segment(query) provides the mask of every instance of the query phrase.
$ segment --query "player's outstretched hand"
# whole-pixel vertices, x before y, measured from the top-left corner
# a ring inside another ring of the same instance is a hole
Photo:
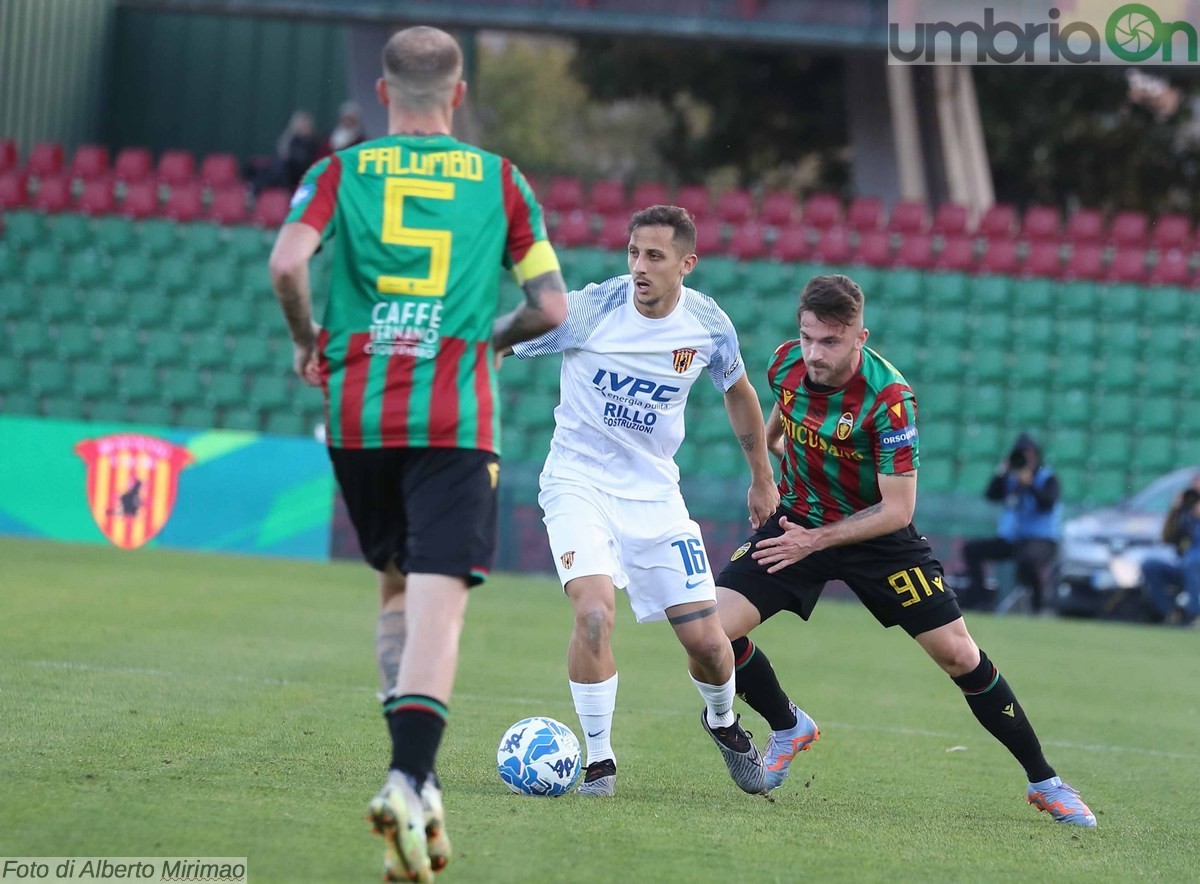
[[[778,507],[780,500],[780,496],[773,475],[768,479],[752,483],[748,491],[747,500],[749,515],[749,521],[754,529],[761,527]]]
[[[758,563],[767,567],[768,573],[774,573],[799,561],[818,549],[813,532],[800,525],[792,523],[784,515],[778,520],[784,534],[757,542],[755,551],[751,555]]]

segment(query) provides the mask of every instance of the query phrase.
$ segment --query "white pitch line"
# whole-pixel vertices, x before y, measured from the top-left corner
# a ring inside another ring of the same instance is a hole
[[[133,675],[192,681],[194,677],[173,671],[149,668],[104,666],[68,661],[40,660],[17,661],[31,667],[91,672],[104,674]],[[1093,752],[1126,753],[1173,760],[1200,761],[1200,755],[1136,747],[1096,744],[1082,744],[1066,741],[1042,740],[1042,745],[1071,750]],[[372,687],[319,682],[250,677],[237,675],[206,676],[231,683],[284,687],[293,686],[352,692],[376,692]],[[822,727],[952,740],[957,741],[964,736],[960,733],[950,733],[911,728],[831,722],[825,720]],[[524,707],[541,706],[557,702],[566,702],[565,698],[499,696],[494,694],[480,695],[460,692],[455,694],[455,699],[473,702],[494,704],[498,701]],[[676,711],[655,707],[639,710],[638,714],[677,715]]]

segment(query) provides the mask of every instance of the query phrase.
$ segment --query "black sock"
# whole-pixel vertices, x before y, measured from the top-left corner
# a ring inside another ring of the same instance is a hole
[[[437,753],[445,727],[448,711],[445,705],[433,698],[427,696],[411,694],[387,698],[384,702],[383,708],[392,740],[392,754],[391,767],[410,775],[416,783],[421,784],[433,770]]]
[[[735,690],[738,696],[765,719],[773,731],[786,730],[795,726],[797,721],[788,697],[781,687],[771,664],[765,653],[745,636],[731,642],[735,659]]]
[[[1045,759],[1038,738],[1009,685],[984,652],[980,650],[981,661],[974,671],[952,679],[962,690],[969,707],[982,726],[1005,746],[1023,767],[1030,782],[1038,782],[1055,776],[1055,772]]]

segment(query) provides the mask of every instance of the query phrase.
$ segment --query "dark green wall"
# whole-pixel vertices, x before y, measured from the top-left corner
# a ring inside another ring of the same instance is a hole
[[[333,125],[337,106],[347,98],[346,26],[319,22],[158,12],[118,6],[111,81],[106,100],[104,139],[112,145],[145,145],[157,151],[174,146],[197,152],[232,151],[242,156],[272,153],[276,139],[295,109],[307,109],[316,114],[319,131],[325,132]]]

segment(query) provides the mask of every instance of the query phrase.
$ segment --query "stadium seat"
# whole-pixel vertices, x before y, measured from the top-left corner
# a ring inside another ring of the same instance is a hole
[[[0,211],[18,209],[28,204],[27,177],[23,171],[10,171],[0,173]]]
[[[1192,256],[1177,249],[1166,251],[1159,251],[1157,259],[1151,268],[1147,278],[1149,284],[1157,286],[1182,286],[1190,283],[1193,273],[1191,265]]]
[[[738,188],[732,188],[723,192],[717,200],[715,210],[718,218],[725,223],[734,224],[742,224],[748,222],[753,214],[753,202],[751,194],[746,190]]]
[[[891,212],[888,224],[888,230],[905,235],[913,233],[925,233],[929,225],[928,208],[924,200],[902,200],[894,206]]]
[[[0,138],[0,175],[17,169],[19,165],[19,155],[15,139],[4,138]]]
[[[58,396],[67,393],[69,386],[69,378],[65,364],[60,359],[46,358],[31,360],[28,370],[28,384],[29,390],[33,395],[41,397]]]
[[[81,213],[88,215],[105,215],[111,213],[115,210],[115,200],[111,182],[106,177],[85,182],[77,207]]]
[[[200,166],[198,176],[204,186],[215,192],[241,183],[237,158],[231,153],[209,153],[203,157]]]
[[[1057,278],[1062,274],[1063,270],[1062,252],[1061,247],[1057,240],[1041,240],[1032,242],[1021,269],[1022,276]]]
[[[63,176],[42,177],[32,202],[34,209],[47,213],[55,213],[67,210],[71,203],[71,180]]]
[[[117,398],[124,403],[141,403],[157,401],[159,393],[159,383],[156,371],[150,368],[134,364],[127,364],[122,367],[120,375],[117,381]]]
[[[179,149],[165,150],[159,160],[156,175],[158,182],[172,188],[179,185],[191,184],[195,175],[195,165],[194,158],[190,151]]]
[[[35,144],[31,150],[26,163],[25,169],[28,174],[40,178],[57,176],[63,172],[64,152],[62,143],[46,141]]]
[[[1031,242],[1042,241],[1058,242],[1061,235],[1061,217],[1059,211],[1056,207],[1040,205],[1030,206],[1024,214],[1020,238]]]
[[[119,150],[114,162],[113,173],[116,179],[127,184],[148,180],[151,176],[153,168],[153,162],[151,152],[145,147],[124,147]]]
[[[242,224],[247,222],[248,214],[245,188],[238,183],[224,185],[214,189],[208,216],[218,223],[224,225]]]
[[[659,182],[644,182],[634,187],[631,197],[630,203],[632,211],[637,211],[653,205],[670,204],[670,193],[666,185]]]
[[[162,375],[162,397],[165,401],[175,405],[188,405],[201,401],[203,390],[197,373],[190,369],[179,367],[172,367],[165,370]]]
[[[930,269],[934,264],[933,242],[929,234],[913,232],[906,235],[897,248],[894,258],[894,266],[919,269]]]
[[[968,236],[961,234],[947,235],[942,249],[939,253],[934,266],[938,269],[966,272],[972,272],[976,269],[978,262],[975,253],[974,241]]]
[[[966,206],[950,202],[940,204],[934,216],[931,232],[946,237],[966,235],[968,231],[969,212]]]
[[[43,246],[30,250],[26,255],[22,270],[22,279],[28,285],[34,286],[57,279],[62,269],[62,257],[57,248]]]
[[[69,172],[70,177],[76,180],[88,181],[108,177],[110,158],[108,148],[102,145],[86,144],[77,148],[73,156]]]
[[[243,225],[227,228],[228,246],[229,253],[245,264],[253,263],[264,267],[269,253],[269,244],[262,229]]]
[[[1068,217],[1065,232],[1065,239],[1072,244],[1097,244],[1104,241],[1104,217],[1100,211],[1092,209],[1078,209]]]
[[[184,404],[178,411],[176,423],[180,426],[204,429],[210,429],[215,427],[217,422],[212,410],[202,405],[190,404]]]
[[[82,360],[87,359],[93,361],[97,354],[96,344],[90,328],[79,324],[66,324],[59,327],[54,343],[56,352],[60,358],[66,361]]]
[[[162,211],[164,216],[178,222],[190,222],[199,218],[203,210],[202,192],[199,183],[190,180],[178,181],[170,190]]]
[[[585,204],[590,211],[603,215],[628,215],[628,205],[624,185],[622,180],[610,178],[596,180],[591,187]]]
[[[1145,292],[1144,299],[1145,317],[1157,327],[1166,328],[1177,325],[1183,317],[1183,299],[1185,295],[1184,291],[1177,286],[1164,286],[1155,290]]]
[[[812,258],[814,250],[809,238],[807,230],[799,227],[788,227],[780,230],[777,237],[770,250],[770,256],[780,261],[791,262],[807,261]]]
[[[629,240],[628,225],[630,220],[624,216],[610,216],[604,218],[599,232],[594,238],[589,234],[589,239],[593,240],[600,248],[616,251],[623,251],[627,248]],[[587,241],[580,241],[577,245],[584,245]]]
[[[150,276],[146,259],[139,255],[126,254],[118,257],[114,262],[111,275],[112,282],[126,291],[132,291],[142,288],[149,282]]]
[[[114,383],[110,367],[97,358],[77,362],[70,368],[70,377],[69,392],[83,404],[94,399],[111,397],[113,391]]]
[[[925,303],[940,310],[948,310],[953,314],[970,305],[967,293],[968,289],[968,277],[960,272],[953,272],[926,273],[924,277]],[[954,323],[956,328],[962,328],[962,323]],[[897,258],[897,266],[909,266],[900,264]]]
[[[1143,282],[1147,279],[1146,255],[1142,247],[1136,246],[1118,246],[1115,251],[1105,277],[1108,280],[1116,282]]]
[[[825,264],[844,264],[849,262],[853,255],[853,251],[847,230],[840,226],[827,227],[822,231],[813,254],[814,259]]]
[[[1019,267],[1016,243],[1010,239],[989,239],[987,243],[977,269],[980,274],[1012,275],[1016,273]]]
[[[851,259],[855,263],[862,263],[869,266],[882,268],[890,266],[893,260],[891,236],[887,231],[877,230],[863,233],[859,238],[858,246]],[[820,251],[823,243],[818,243],[818,254],[828,258],[828,254]],[[831,229],[821,238],[823,242],[833,229]],[[844,228],[833,228],[839,230]]]
[[[45,227],[48,244],[57,245],[64,251],[85,249],[90,243],[92,236],[88,219],[83,215],[72,212],[46,216]]]
[[[301,413],[280,411],[273,411],[267,413],[265,428],[266,433],[279,435],[302,436],[310,436],[315,428],[309,422],[307,416]]]
[[[223,410],[221,421],[221,426],[230,430],[257,432],[261,430],[261,421],[260,414],[256,411],[245,407],[235,406]]]
[[[745,221],[735,228],[730,240],[727,251],[731,255],[740,260],[747,261],[758,260],[766,257],[768,250],[768,245],[766,239],[766,228],[762,225],[755,221]]]
[[[110,289],[91,287],[87,291],[83,299],[83,314],[90,326],[97,327],[108,326],[123,318],[125,306],[125,297]]]
[[[210,298],[202,296],[204,292],[198,292],[193,289],[190,293],[186,292],[180,292],[183,296],[177,299],[168,319],[172,327],[183,331],[196,330],[208,327],[213,322],[213,305]]]
[[[794,196],[790,193],[782,191],[774,191],[766,194],[763,198],[759,213],[759,217],[762,222],[771,226],[785,228],[790,226],[795,219],[796,211],[796,202]]]
[[[572,248],[589,245],[593,242],[594,238],[591,228],[591,221],[590,216],[579,210],[562,214],[558,224],[552,232],[552,239],[555,245],[564,248]],[[623,233],[627,222],[622,222],[621,227],[623,236],[627,243],[627,236]]]
[[[1101,317],[1107,321],[1115,323],[1136,322],[1145,310],[1145,298],[1152,295],[1137,285],[1127,283],[1107,285],[1100,289],[1099,308]],[[1116,357],[1114,352],[1109,358]]]
[[[185,292],[194,287],[194,267],[191,260],[187,255],[166,255],[156,263],[154,274],[155,283],[164,293]]]
[[[997,203],[989,207],[982,216],[976,230],[976,234],[989,240],[1003,240],[1012,238],[1016,235],[1017,215],[1016,210],[1011,204]]]
[[[1143,250],[1147,243],[1149,228],[1148,216],[1139,211],[1126,210],[1117,212],[1112,219],[1110,227],[1111,242],[1119,249],[1123,247],[1135,247]]]
[[[863,232],[879,230],[883,225],[883,207],[882,200],[876,197],[861,196],[853,198],[847,210],[846,219],[846,225],[849,229],[859,232]]]
[[[674,198],[674,204],[687,209],[697,221],[709,219],[711,212],[711,201],[707,189],[702,185],[687,185],[679,188]]]
[[[802,213],[802,222],[804,226],[824,231],[835,226],[839,226],[842,218],[842,203],[836,195],[829,193],[815,193],[805,200]]]
[[[579,178],[573,177],[559,176],[551,179],[548,189],[541,201],[543,208],[548,211],[557,212],[566,212],[586,209],[583,183]]]
[[[125,193],[118,211],[124,216],[135,219],[141,219],[150,218],[158,213],[158,199],[156,186],[147,179],[128,183],[125,189]]]
[[[218,255],[224,248],[224,241],[221,227],[215,223],[207,222],[194,222],[190,224],[181,226],[179,231],[183,247],[191,258],[204,261]],[[234,260],[230,259],[229,264],[236,264]],[[206,277],[203,282],[208,282]],[[224,255],[218,256],[223,259]]]
[[[1034,362],[1027,364],[1024,357],[1015,362],[1013,377],[1025,380],[1026,384],[1016,389],[1009,389],[1007,413],[1008,420],[1016,426],[1028,428],[1039,428],[1045,426],[1051,410],[1049,392],[1039,384],[1045,384],[1048,376],[1047,360]]]
[[[1086,279],[1097,280],[1102,278],[1104,274],[1104,266],[1103,262],[1104,252],[1103,246],[1096,242],[1089,241],[1085,242],[1075,241],[1070,253],[1063,267],[1063,277],[1067,279]]]
[[[1187,215],[1180,213],[1171,213],[1159,216],[1153,227],[1152,234],[1152,245],[1161,252],[1173,250],[1185,250],[1189,247],[1191,239],[1191,228],[1190,221]]]
[[[85,288],[96,283],[103,273],[103,265],[102,254],[94,250],[77,250],[67,258],[65,276],[68,281],[75,286]],[[60,278],[64,275],[60,267]]]
[[[258,196],[252,214],[252,222],[259,227],[276,228],[282,224],[287,215],[290,208],[291,195],[284,189],[268,189],[261,192]]]
[[[696,249],[698,254],[702,256],[715,254],[723,250],[723,228],[720,222],[710,217],[701,217],[696,219],[697,244]]]

